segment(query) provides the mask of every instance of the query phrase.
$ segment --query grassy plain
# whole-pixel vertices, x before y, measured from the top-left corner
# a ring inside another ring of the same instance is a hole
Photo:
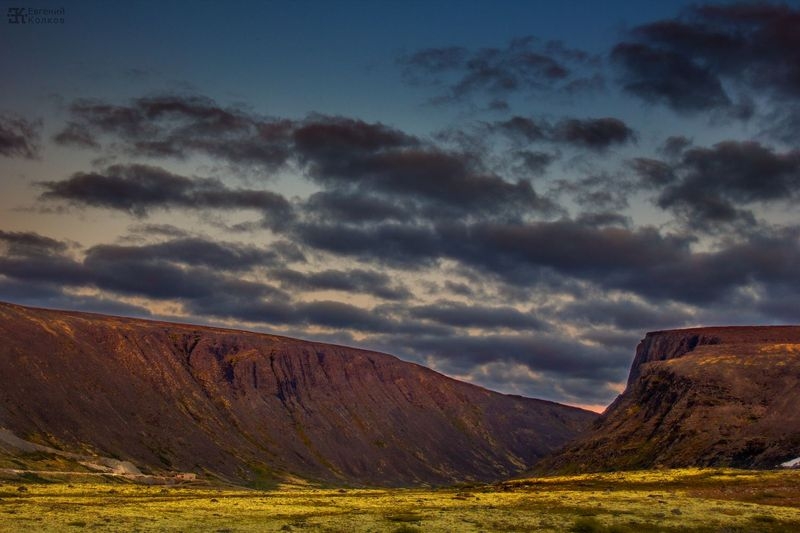
[[[688,469],[533,478],[495,484],[432,489],[395,489],[327,488],[288,484],[268,491],[198,484],[177,486],[147,486],[100,478],[90,482],[69,481],[49,482],[39,477],[0,482],[0,532],[31,531],[179,531],[234,532],[260,531],[393,532],[400,533],[423,532],[537,531],[622,532],[674,531],[703,532],[800,531],[800,471],[757,472],[722,469]]]

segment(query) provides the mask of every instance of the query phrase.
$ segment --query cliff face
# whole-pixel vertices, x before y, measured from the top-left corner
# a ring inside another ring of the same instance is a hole
[[[749,468],[771,468],[788,459],[800,456],[800,371],[800,326],[703,328],[648,333],[638,346],[626,390],[595,423],[592,430],[543,463],[537,468],[560,471],[592,471],[662,467],[709,466],[731,466]]]
[[[399,485],[497,479],[520,472],[585,429],[597,417],[594,413],[539,400],[503,395],[447,378],[435,372],[385,354],[275,336],[220,329],[0,305],[0,426],[27,440],[77,453],[94,453],[129,461],[147,471],[205,471],[235,480],[280,479],[290,475],[327,482],[378,485]]]

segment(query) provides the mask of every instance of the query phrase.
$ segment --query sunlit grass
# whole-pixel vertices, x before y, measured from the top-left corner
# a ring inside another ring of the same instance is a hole
[[[699,532],[800,531],[800,471],[758,472],[716,469],[673,470],[533,478],[486,486],[481,485],[439,489],[342,489],[287,485],[268,491],[206,486],[148,486],[114,483],[60,483],[48,484],[14,481],[0,485],[0,531],[77,531],[83,529],[110,531],[338,531],[373,532],[586,531],[695,531]]]

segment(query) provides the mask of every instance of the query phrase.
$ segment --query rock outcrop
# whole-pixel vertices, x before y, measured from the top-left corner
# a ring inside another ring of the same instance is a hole
[[[638,346],[626,389],[595,423],[592,430],[537,467],[540,471],[596,471],[661,467],[726,466],[749,468],[771,468],[800,455],[800,354],[800,326],[774,326],[770,327],[713,327],[648,333]]]
[[[431,370],[385,354],[270,335],[204,327],[40,309],[0,303],[0,425],[23,439],[69,452],[106,456],[132,462],[145,472],[181,471],[213,474],[231,480],[258,482],[296,477],[339,484],[382,485],[441,484],[474,480],[494,480],[519,473],[587,428],[596,417],[594,413],[549,402],[500,394],[445,377]]]

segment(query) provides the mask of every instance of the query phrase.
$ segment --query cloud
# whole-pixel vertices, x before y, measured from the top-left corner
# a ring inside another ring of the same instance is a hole
[[[599,58],[580,50],[567,48],[563,43],[557,41],[541,42],[534,37],[512,39],[505,48],[484,48],[473,50],[460,47],[427,48],[400,57],[397,61],[407,82],[417,85],[427,84],[444,88],[443,92],[433,99],[434,103],[453,103],[475,96],[485,96],[493,103],[500,101],[499,97],[516,92],[533,93],[556,91],[573,92],[578,90],[602,88],[604,82],[600,73],[594,70],[599,64]]]
[[[418,139],[378,124],[367,124],[357,121],[330,118],[308,124],[298,129],[295,134],[298,157],[312,180],[330,190],[336,190],[338,195],[347,194],[349,199],[354,199],[354,189],[360,193],[392,198],[395,202],[405,202],[434,214],[443,210],[447,214],[468,212],[477,214],[506,212],[513,215],[528,210],[551,212],[556,209],[549,200],[538,196],[528,181],[521,180],[510,182],[484,168],[480,159],[466,152],[447,151],[424,143]]]
[[[724,90],[721,82],[710,68],[698,65],[684,55],[666,50],[662,50],[641,44],[621,43],[612,50],[611,58],[623,69],[624,75],[621,81],[624,89],[649,102],[664,103],[675,110],[683,112],[693,112],[719,108],[726,108],[732,106],[732,101]]]
[[[412,206],[402,202],[374,194],[348,190],[332,189],[311,194],[304,203],[303,210],[308,216],[325,220],[335,220],[346,223],[361,224],[371,222],[388,221],[392,220],[399,221],[407,220],[409,215],[416,216],[418,211]]]
[[[378,223],[367,226],[356,226],[340,223],[334,220],[326,221],[303,221],[293,225],[291,236],[295,241],[313,249],[328,252],[345,257],[355,257],[364,261],[416,270],[431,266],[437,262],[441,254],[441,236],[430,227],[414,223]]]
[[[586,209],[600,210],[602,212],[619,211],[629,206],[628,197],[636,187],[623,178],[600,173],[575,180],[557,180],[551,190],[555,194],[569,194],[577,204]]]
[[[669,158],[675,158],[681,155],[683,151],[693,144],[693,140],[681,135],[674,136],[671,136],[667,138],[659,149],[659,152]]]
[[[632,330],[639,334],[644,330],[654,330],[668,328],[676,328],[688,323],[693,317],[684,307],[673,304],[667,304],[649,305],[640,301],[629,299],[611,299],[598,296],[568,303],[554,311],[558,317],[572,323],[578,322],[587,325],[609,325],[621,330]],[[614,344],[618,340],[610,337],[593,339],[604,344],[610,340]],[[630,335],[626,335],[626,343]]]
[[[74,146],[82,148],[100,148],[100,145],[95,136],[87,125],[75,122],[69,122],[65,128],[52,137],[57,144],[64,146]]]
[[[665,186],[673,184],[679,179],[676,173],[676,168],[671,164],[661,160],[643,157],[637,157],[628,162],[629,166],[639,178],[639,186],[646,189],[659,189]]]
[[[0,155],[7,157],[20,157],[28,159],[35,159],[39,157],[40,147],[39,143],[42,125],[40,121],[33,121],[6,115],[0,115]]]
[[[495,122],[489,125],[489,130],[502,133],[519,144],[526,144],[538,142],[549,142],[572,146],[576,148],[595,150],[599,152],[607,149],[614,145],[622,145],[636,140],[636,134],[629,126],[622,121],[613,117],[579,119],[575,118],[566,118],[554,123],[547,120],[515,116],[507,120]]]
[[[507,328],[517,330],[537,330],[546,329],[547,324],[532,313],[524,313],[512,307],[502,306],[496,306],[470,305],[453,301],[440,301],[434,304],[410,307],[408,312],[411,317],[432,321],[443,325],[464,328],[479,328],[486,329]]]
[[[0,259],[0,274],[16,280],[49,284],[65,287],[91,287],[120,294],[151,298],[159,300],[212,298],[215,294],[238,295],[243,298],[275,297],[286,298],[285,293],[268,285],[240,279],[230,275],[254,266],[277,264],[280,254],[270,250],[261,250],[253,247],[193,239],[179,239],[163,243],[138,246],[98,245],[87,249],[81,261],[66,255],[67,245],[34,233],[19,234],[3,232],[0,238],[7,246],[4,254]]]
[[[622,121],[615,118],[600,118],[596,119],[566,119],[556,124],[552,136],[553,140],[585,148],[597,150],[603,150],[614,144],[622,144],[635,140],[635,133]]]
[[[203,97],[165,96],[133,100],[129,106],[116,106],[96,101],[77,101],[70,108],[73,121],[57,138],[63,142],[76,136],[92,140],[104,135],[121,140],[125,151],[151,157],[182,157],[195,153],[241,165],[250,164],[274,170],[285,167],[300,169],[306,177],[323,189],[309,199],[309,207],[325,209],[343,216],[343,201],[360,204],[357,216],[369,221],[369,212],[378,216],[440,218],[468,214],[517,217],[530,212],[557,213],[560,208],[538,194],[527,180],[509,180],[488,168],[480,157],[467,150],[451,150],[385,125],[336,116],[312,115],[301,121],[268,119],[220,106]],[[171,174],[161,168],[142,165],[115,165],[102,172],[78,173],[61,182],[46,182],[44,199],[59,198],[92,205],[123,209],[142,217],[151,208],[177,206],[259,208],[275,213],[268,225],[284,221],[290,213],[286,201],[267,191],[232,190],[213,180],[191,179]],[[596,144],[603,143],[591,137],[590,129],[608,129],[608,125],[581,122],[561,129],[566,142]],[[538,165],[547,164],[540,156]],[[613,131],[609,142],[616,142]]]
[[[703,305],[723,300],[755,279],[769,281],[769,277],[758,263],[740,258],[729,264],[737,245],[732,244],[713,252],[696,252],[691,249],[696,237],[689,234],[664,235],[654,227],[629,228],[613,217],[602,224],[590,224],[584,219],[516,223],[486,222],[441,224],[430,226],[391,223],[357,227],[330,222],[296,227],[295,238],[307,247],[366,262],[389,265],[408,270],[420,270],[437,265],[446,260],[481,274],[487,282],[502,282],[518,288],[551,290],[569,282],[587,283],[605,290],[622,290],[656,301],[676,301],[696,305]]]
[[[234,294],[244,297],[252,298],[284,296],[282,292],[265,284],[239,279],[217,269],[206,266],[190,266],[186,264],[180,264],[168,257],[139,256],[129,247],[102,245],[88,249],[82,265],[91,284],[98,288],[123,294],[142,296],[158,299],[186,299],[190,300],[211,297],[217,294]]]
[[[296,301],[290,294],[267,283],[246,278],[256,268],[272,267],[289,271],[283,266],[295,259],[290,248],[278,242],[271,250],[193,238],[176,239],[162,243],[136,246],[98,245],[86,250],[81,261],[64,254],[67,248],[64,243],[33,233],[14,233],[2,232],[0,239],[5,245],[4,255],[0,257],[0,289],[5,289],[9,297],[31,303],[50,304],[66,307],[74,300],[76,309],[80,303],[103,302],[102,309],[109,310],[110,297],[88,297],[68,295],[63,289],[92,288],[117,297],[133,297],[180,303],[190,315],[252,321],[272,325],[297,325],[381,332],[438,332],[436,327],[399,322],[380,312],[337,301]],[[408,290],[380,273],[361,270],[338,272],[329,270],[310,274],[302,281],[331,288],[344,284],[391,299],[401,300],[409,296]]]
[[[219,242],[195,237],[183,237],[160,243],[136,246],[100,245],[93,247],[90,251],[90,256],[95,257],[99,256],[121,261],[161,261],[202,266],[234,272],[248,270],[255,266],[269,267],[284,264],[286,258],[276,250],[240,244]]]
[[[756,142],[725,141],[710,148],[697,147],[684,151],[678,164],[670,165],[654,162],[639,165],[650,185],[663,185],[656,202],[662,208],[672,210],[687,218],[689,222],[699,228],[712,228],[720,224],[742,221],[750,225],[754,225],[754,215],[744,207],[755,204],[790,203],[800,198],[800,151],[796,150],[779,153]]]
[[[513,153],[513,158],[520,163],[523,172],[533,176],[540,176],[545,174],[549,166],[559,157],[555,154],[540,151],[522,150],[518,150]]]
[[[189,178],[168,172],[161,167],[133,164],[129,165],[112,165],[99,172],[79,172],[64,180],[42,182],[38,185],[46,190],[39,199],[51,201],[66,201],[77,206],[101,207],[125,211],[139,217],[145,217],[152,209],[248,209],[260,211],[271,224],[284,223],[291,215],[291,207],[288,201],[279,194],[267,190],[233,189],[218,180],[203,178]]]
[[[292,122],[261,117],[233,108],[223,108],[211,99],[202,96],[165,95],[135,99],[127,106],[112,105],[98,100],[83,99],[73,102],[69,108],[72,121],[53,138],[57,143],[88,148],[99,148],[104,135],[124,139],[127,152],[136,155],[184,159],[193,154],[205,154],[236,165],[253,165],[271,172],[283,166],[288,156],[289,135],[292,129]]]
[[[580,214],[574,221],[578,224],[595,228],[612,226],[616,226],[624,228],[630,228],[632,223],[630,218],[617,212],[599,211],[587,211]]]
[[[147,308],[122,302],[114,299],[65,293],[61,287],[43,283],[20,281],[7,278],[0,276],[0,299],[34,307],[45,307],[51,309],[62,309],[72,311],[82,311],[132,317],[151,317],[152,313]]]
[[[691,113],[696,112],[719,111],[746,119],[753,114],[752,95],[765,96],[776,102],[794,102],[800,95],[800,38],[795,30],[800,23],[800,10],[787,5],[756,2],[696,5],[685,10],[679,17],[638,26],[628,34],[628,40],[615,46],[611,54],[612,60],[620,69],[620,80],[624,89],[650,102],[662,102],[677,111]]]
[[[6,255],[17,256],[48,255],[52,253],[61,253],[67,250],[68,246],[63,242],[44,236],[34,232],[11,232],[0,230],[0,242],[4,242]]]
[[[512,361],[526,364],[531,370],[596,380],[596,382],[621,379],[630,364],[630,353],[594,347],[559,336],[547,334],[510,334],[504,335],[490,334],[478,336],[421,336],[417,338],[405,340],[404,344],[421,354],[434,355],[453,372],[458,373],[468,371],[476,366],[497,361]]]
[[[276,280],[283,286],[297,290],[307,291],[328,290],[342,291],[349,293],[359,293],[372,295],[385,300],[400,301],[406,300],[412,297],[411,291],[401,284],[392,281],[391,277],[387,274],[370,270],[359,269],[339,270],[329,269],[307,273],[289,269],[276,269],[269,272],[270,279]]]

